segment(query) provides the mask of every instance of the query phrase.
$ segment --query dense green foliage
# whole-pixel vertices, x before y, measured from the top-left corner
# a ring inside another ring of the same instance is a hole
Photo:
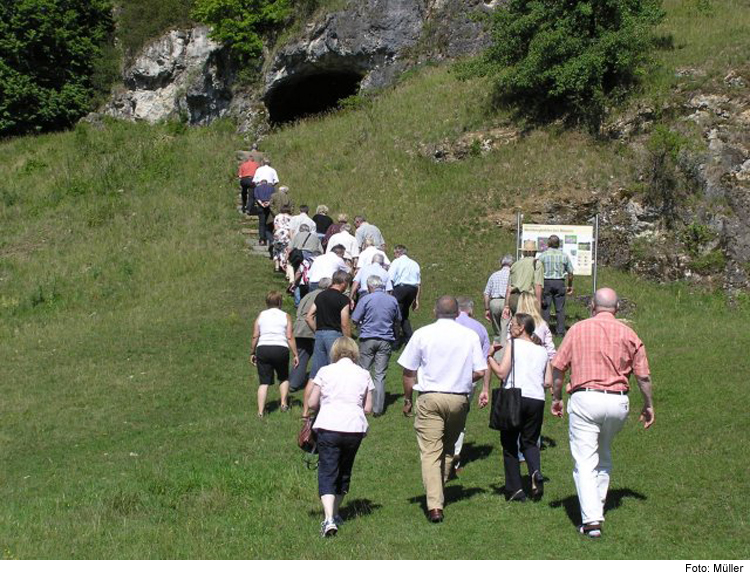
[[[607,106],[635,81],[646,61],[653,28],[663,17],[660,0],[511,0],[505,9],[495,11],[491,25],[493,44],[487,55],[487,62],[500,69],[496,84],[496,97],[502,103],[515,107],[523,114],[534,120],[545,121],[561,117],[596,128]]]
[[[239,61],[248,61],[260,56],[263,46],[263,36],[287,20],[291,15],[291,0],[196,0],[193,16],[198,20],[213,27],[213,38],[227,45]]]
[[[96,61],[102,54],[102,48],[112,32],[111,4],[109,0],[0,0],[0,136],[57,129],[67,126],[88,111],[93,94],[93,74]]]

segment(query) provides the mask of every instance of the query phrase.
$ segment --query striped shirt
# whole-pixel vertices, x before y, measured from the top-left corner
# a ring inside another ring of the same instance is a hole
[[[558,248],[550,248],[538,255],[538,259],[543,263],[544,269],[544,278],[548,280],[553,279],[564,279],[565,274],[572,275],[574,270],[573,266],[568,255]]]
[[[510,272],[510,268],[506,266],[500,270],[492,274],[489,278],[483,294],[488,296],[492,299],[501,298],[505,298]]]
[[[629,390],[629,377],[631,373],[641,377],[649,376],[650,372],[644,345],[635,332],[608,312],[601,312],[593,317],[574,324],[569,330],[551,363],[553,367],[561,371],[571,368],[570,379],[571,391],[582,388],[623,391]]]

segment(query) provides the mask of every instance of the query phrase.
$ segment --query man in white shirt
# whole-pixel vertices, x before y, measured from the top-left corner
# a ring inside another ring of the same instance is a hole
[[[307,225],[311,233],[316,234],[316,226],[314,221],[309,216],[309,206],[302,204],[299,208],[299,214],[292,216],[290,220],[289,231],[290,239],[293,239],[295,235],[299,232],[300,227],[303,225]]]
[[[385,245],[385,241],[380,230],[377,226],[371,224],[366,221],[365,217],[360,215],[355,217],[354,222],[356,230],[355,235],[358,245],[358,249],[362,249],[365,241],[369,238],[376,247],[381,247]]]
[[[309,286],[309,291],[312,292],[318,288],[318,283],[323,277],[332,278],[334,273],[340,270],[349,273],[350,269],[343,258],[345,250],[342,245],[336,245],[328,253],[316,257],[313,262],[308,274]]]
[[[270,184],[275,185],[279,183],[279,179],[276,171],[270,164],[270,159],[264,159],[262,164],[255,172],[253,179],[253,183],[257,185],[264,181]]]
[[[359,255],[359,247],[356,239],[351,233],[351,225],[345,223],[341,228],[339,233],[335,234],[329,239],[326,250],[329,251],[336,245],[343,245],[346,251],[347,255],[351,260],[354,267],[356,267],[356,262]]]
[[[384,251],[373,244],[371,238],[364,241],[364,249],[360,252],[357,263],[357,268],[362,268],[372,263],[373,257],[379,254],[383,256],[384,261],[383,266],[387,269],[391,263]]]
[[[373,258],[372,263],[360,269],[356,273],[351,286],[350,298],[353,303],[368,293],[368,289],[367,282],[369,277],[374,275],[380,278],[382,282],[385,293],[392,293],[393,287],[387,271],[384,267],[384,254],[378,253]]]
[[[456,442],[465,425],[473,383],[483,378],[487,369],[487,362],[481,347],[479,336],[474,331],[454,322],[459,313],[456,299],[451,296],[443,296],[437,300],[435,308],[436,323],[417,329],[398,360],[403,369],[404,407],[403,411],[406,416],[411,415],[413,390],[419,391],[419,398],[414,426],[420,451],[423,483],[426,491],[427,515],[431,522],[438,523],[443,520],[444,496],[444,484],[450,473],[450,459]]]
[[[419,310],[419,302],[421,291],[421,270],[419,264],[408,257],[406,245],[396,245],[394,249],[394,260],[387,269],[393,285],[393,294],[398,301],[402,319],[395,348],[407,343],[412,335],[412,329],[409,319],[410,309],[415,311]]]

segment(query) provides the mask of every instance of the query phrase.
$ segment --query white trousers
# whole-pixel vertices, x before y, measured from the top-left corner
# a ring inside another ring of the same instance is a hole
[[[629,411],[629,399],[627,395],[616,395],[594,392],[577,392],[572,395],[568,404],[569,422],[569,436],[571,452],[575,464],[573,475],[579,499],[583,524],[600,522],[604,520],[603,512],[612,468],[611,443],[615,435],[622,429]]]

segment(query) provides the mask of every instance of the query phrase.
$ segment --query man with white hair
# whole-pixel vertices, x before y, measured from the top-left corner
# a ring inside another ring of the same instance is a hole
[[[364,247],[360,253],[357,262],[357,268],[365,267],[371,263],[373,258],[376,254],[382,254],[384,261],[383,266],[387,269],[391,262],[390,261],[384,251],[380,248],[374,245],[372,239],[367,238],[364,243]]]
[[[385,245],[385,241],[381,232],[378,227],[369,223],[362,214],[354,217],[354,222],[356,230],[355,235],[358,245],[358,249],[362,249],[365,241],[369,238],[376,247],[382,247]]]
[[[377,254],[372,258],[372,263],[360,269],[356,274],[353,280],[350,293],[350,297],[353,305],[359,299],[365,297],[368,293],[367,285],[369,276],[376,276],[381,280],[384,290],[389,293],[393,291],[393,286],[387,270],[383,267],[384,263],[384,256],[381,254]]]
[[[350,319],[360,327],[360,366],[368,370],[372,369],[372,376],[375,387],[372,402],[373,416],[377,418],[383,414],[385,407],[385,381],[393,343],[395,339],[395,325],[399,323],[401,318],[398,303],[394,297],[384,293],[384,283],[379,275],[371,275],[366,279],[368,294],[360,301]]]
[[[580,504],[582,524],[579,531],[590,538],[601,537],[605,503],[612,469],[611,442],[624,425],[629,411],[629,376],[633,374],[643,397],[643,405],[639,419],[647,430],[655,421],[650,371],[644,345],[635,332],[615,317],[619,307],[619,300],[615,290],[603,288],[596,292],[592,304],[592,317],[574,324],[569,330],[551,363],[553,370],[553,400],[551,411],[554,416],[562,417],[564,413],[562,393],[565,372],[570,369],[570,399],[568,403],[570,449],[575,464],[573,475]]]
[[[279,182],[279,178],[275,169],[271,166],[271,162],[269,158],[264,158],[262,164],[255,172],[253,178],[253,183],[260,185],[262,181],[275,186]]]
[[[353,267],[356,267],[356,262],[359,255],[359,247],[356,239],[351,233],[351,225],[347,224],[342,225],[340,231],[332,236],[329,240],[326,247],[327,252],[337,245],[343,245],[346,251],[345,258],[352,263]]]

